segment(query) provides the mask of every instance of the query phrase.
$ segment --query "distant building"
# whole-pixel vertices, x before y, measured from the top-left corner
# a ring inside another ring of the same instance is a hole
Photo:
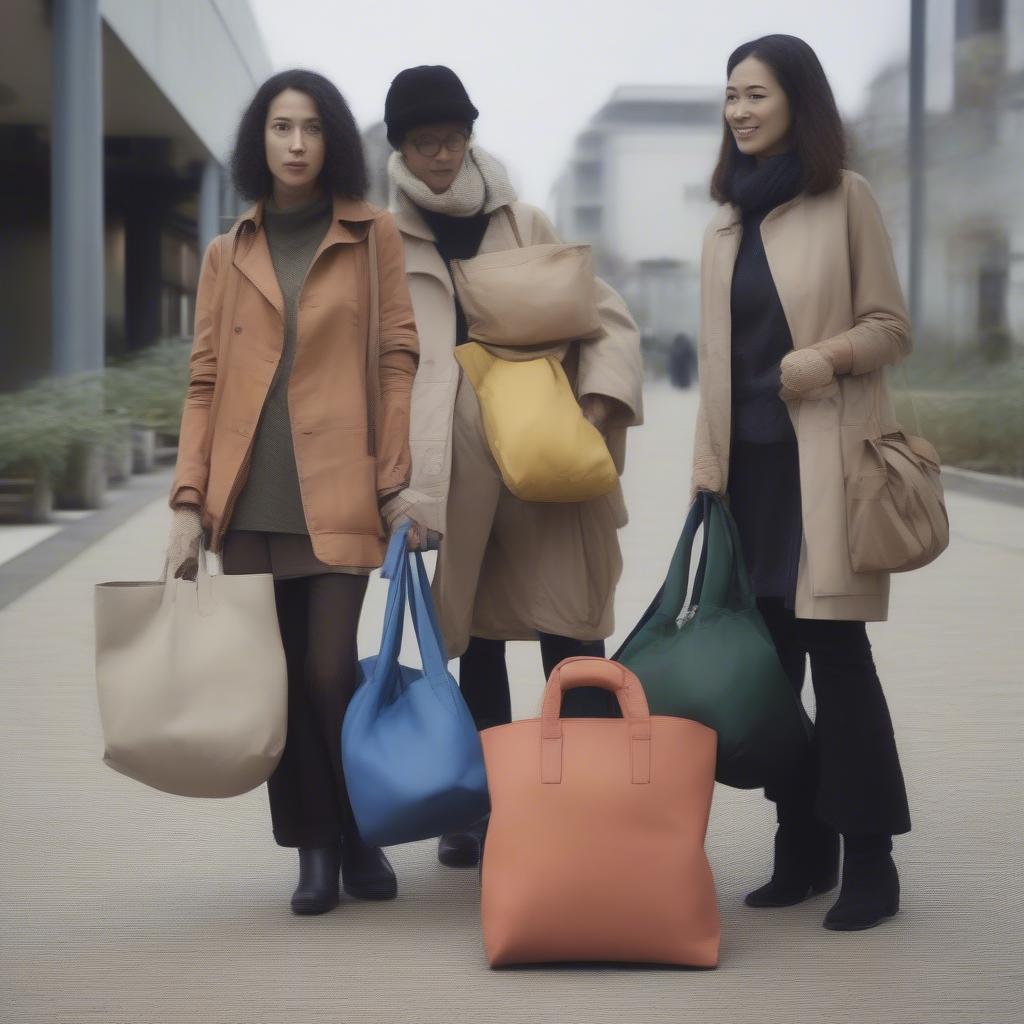
[[[715,209],[708,188],[722,134],[721,89],[630,85],[617,88],[577,138],[573,153],[553,192],[557,225],[563,238],[592,243],[600,272],[621,289],[646,333],[667,342],[680,331],[694,333],[698,325],[697,291],[701,242],[705,226]]]
[[[925,234],[922,257],[921,310],[915,332],[919,341],[936,344],[1005,346],[1012,340],[1024,343],[1024,193],[1021,188],[1021,168],[1024,164],[1024,3],[995,0],[929,0],[926,25],[926,131]],[[901,63],[886,70],[872,83],[867,109],[855,128],[857,166],[870,179],[881,204],[905,281],[908,256],[907,66]]]
[[[389,194],[390,186],[387,168],[388,161],[393,150],[386,136],[386,124],[382,121],[373,124],[364,131],[362,135],[369,185],[366,198],[376,205],[387,208],[389,204]]]
[[[199,259],[206,242],[229,224],[240,208],[222,170],[241,111],[272,68],[247,0],[4,0],[0,8],[0,300],[0,390],[13,389],[42,375],[100,369],[107,358],[141,348],[161,337],[191,334]]]

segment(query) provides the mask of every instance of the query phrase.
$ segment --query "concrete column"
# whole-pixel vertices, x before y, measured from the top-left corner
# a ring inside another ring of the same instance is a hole
[[[908,163],[909,213],[908,273],[908,303],[912,327],[921,331],[924,242],[925,225],[924,220],[926,177],[926,146],[925,127],[926,19],[925,0],[911,0],[910,18]]]
[[[60,376],[101,369],[104,364],[103,138],[100,18],[98,0],[53,0],[52,37],[53,93],[51,174],[53,371]]]
[[[198,203],[198,234],[199,254],[201,258],[212,240],[225,229],[220,227],[221,193],[221,177],[219,164],[211,158],[207,160],[202,173]]]

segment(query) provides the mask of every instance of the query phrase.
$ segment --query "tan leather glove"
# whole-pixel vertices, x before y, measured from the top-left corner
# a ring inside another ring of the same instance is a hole
[[[192,505],[180,505],[173,510],[171,530],[167,550],[165,575],[170,578],[180,578],[194,581],[198,572],[200,547],[203,531],[199,507]]]
[[[847,338],[840,336],[817,344],[790,352],[781,360],[780,373],[782,388],[796,395],[801,395],[830,383],[836,375],[850,373],[853,365],[853,352],[851,343]]]

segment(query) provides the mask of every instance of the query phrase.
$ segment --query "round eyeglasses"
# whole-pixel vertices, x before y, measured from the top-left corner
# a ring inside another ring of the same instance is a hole
[[[432,157],[437,156],[443,146],[451,154],[460,154],[465,148],[469,137],[461,132],[455,131],[442,139],[436,136],[426,135],[415,137],[412,141],[413,146],[419,154],[425,157]]]

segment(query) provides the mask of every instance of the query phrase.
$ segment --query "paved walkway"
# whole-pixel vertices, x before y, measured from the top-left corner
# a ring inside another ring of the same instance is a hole
[[[293,856],[270,843],[264,792],[229,801],[188,801],[148,790],[104,768],[92,673],[92,586],[97,580],[153,577],[161,562],[168,512],[156,501],[0,613],[0,1020],[7,1022],[174,1022],[525,1022],[812,1022],[994,1024],[1022,1019],[1022,698],[1024,672],[1019,631],[1024,600],[1024,535],[1021,509],[955,493],[950,498],[954,543],[938,564],[895,581],[891,624],[871,628],[877,657],[888,690],[910,788],[915,830],[896,847],[905,890],[901,916],[868,934],[832,934],[819,928],[828,897],[786,910],[754,912],[741,907],[742,893],[769,870],[770,810],[758,794],[718,789],[708,847],[718,884],[723,923],[722,964],[716,972],[573,967],[490,972],[479,941],[477,873],[444,870],[427,843],[393,850],[402,890],[398,900],[385,906],[350,903],[320,919],[297,919],[286,908],[294,877]],[[634,520],[623,536],[627,570],[620,590],[618,638],[623,636],[656,588],[682,520],[695,396],[653,387],[647,425],[633,443],[627,485]],[[533,714],[541,687],[539,657],[532,645],[516,645],[511,656],[518,717]],[[372,648],[379,625],[384,587],[374,582],[364,619],[363,650]]]

